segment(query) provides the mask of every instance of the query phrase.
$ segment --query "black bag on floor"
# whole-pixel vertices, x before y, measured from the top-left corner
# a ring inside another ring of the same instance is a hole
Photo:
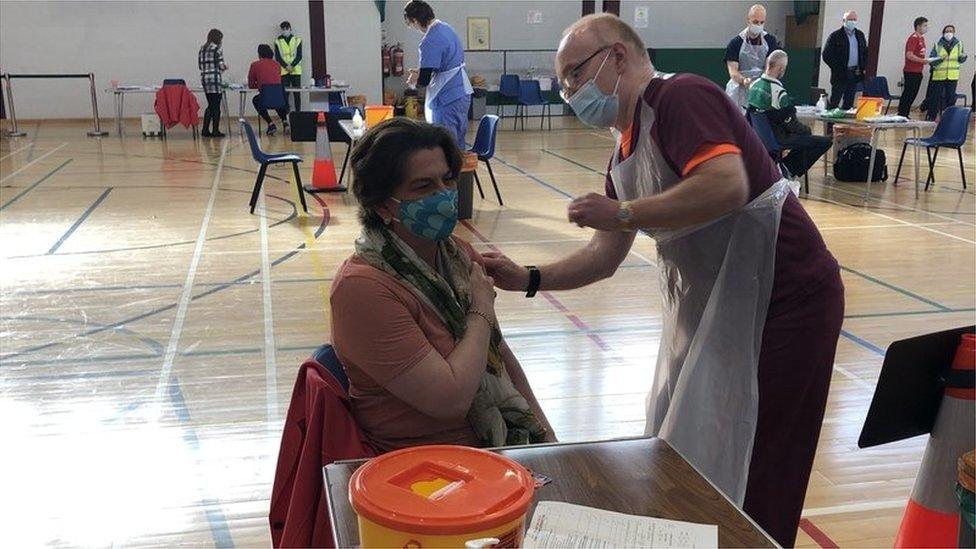
[[[837,157],[833,167],[835,180],[848,182],[862,182],[866,181],[872,146],[866,143],[856,143],[842,149]],[[871,182],[885,181],[888,179],[888,173],[885,154],[883,150],[876,150],[874,170]]]

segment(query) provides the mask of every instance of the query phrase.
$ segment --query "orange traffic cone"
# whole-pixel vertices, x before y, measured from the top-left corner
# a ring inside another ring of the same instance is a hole
[[[972,377],[976,367],[976,334],[964,334],[955,355],[951,368],[945,376],[946,387],[916,481],[894,544],[895,548],[919,548],[956,547],[960,518],[954,490],[957,473],[957,459],[974,447],[974,432],[976,428],[976,390],[973,386]]]
[[[311,187],[306,186],[305,190],[310,193],[331,192],[345,192],[347,188],[339,184],[336,177],[335,166],[331,154],[331,146],[329,140],[325,112],[319,112],[317,120],[316,141],[316,154],[313,166],[312,182]]]

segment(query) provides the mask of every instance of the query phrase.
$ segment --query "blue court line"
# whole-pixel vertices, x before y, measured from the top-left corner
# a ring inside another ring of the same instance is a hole
[[[127,291],[182,288],[183,284],[147,284],[145,285],[123,285],[96,287],[86,287],[51,289],[16,290],[7,292],[6,296],[41,295],[71,293]],[[319,278],[273,279],[271,284],[285,284],[319,282],[327,282],[332,281],[334,277],[323,277]],[[232,281],[228,282],[206,282],[194,283],[195,286],[208,287],[230,285],[251,285],[249,281]]]
[[[569,199],[575,198],[572,195],[548,183],[512,164],[508,162],[496,155],[494,158],[495,159],[508,167],[540,184],[561,195]]]
[[[126,370],[120,371],[98,372],[60,373],[55,374],[37,375],[18,377],[9,379],[19,382],[27,381],[31,382],[44,381],[65,381],[105,379],[122,378],[145,376],[153,376],[158,377],[158,369],[141,369],[139,370]]]
[[[902,312],[880,313],[872,313],[845,315],[844,319],[874,318],[922,315],[953,313],[974,312],[976,308],[949,308],[942,310],[906,311]]]
[[[107,187],[104,191],[94,202],[89,208],[85,210],[79,218],[75,222],[59,239],[48,251],[46,255],[51,255],[68,239],[105,199],[115,187]]]
[[[853,334],[847,331],[842,329],[840,335],[844,337],[864,348],[869,350],[881,357],[885,357],[885,350]]]
[[[895,285],[858,271],[842,265],[841,264],[840,269],[863,278],[869,281],[892,290],[903,295],[932,306],[944,311],[951,310],[946,306],[899,287]]]
[[[202,460],[199,454],[200,448],[199,439],[195,429],[192,425],[191,419],[179,381],[178,377],[174,376],[169,383],[169,395],[179,421],[184,424],[183,440],[196,456],[198,466]],[[201,498],[200,502],[204,507],[204,512],[211,531],[215,546],[219,548],[233,548],[234,544],[222,509],[219,500],[211,498]]]
[[[541,149],[542,152],[556,157],[560,159],[582,168],[587,170],[593,173],[601,176],[606,177],[606,172],[601,172],[583,164],[554,152],[550,151],[546,149]]]
[[[56,173],[73,160],[74,159],[70,158],[37,181],[26,188],[20,193],[6,203],[0,206],[0,210],[3,210],[21,198]]]

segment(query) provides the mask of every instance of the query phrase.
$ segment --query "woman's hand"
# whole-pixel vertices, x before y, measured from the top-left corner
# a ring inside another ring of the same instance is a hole
[[[416,87],[419,75],[419,69],[409,69],[407,74],[406,81],[407,86],[412,87]]]
[[[497,323],[495,316],[494,305],[496,294],[494,287],[494,280],[486,274],[484,269],[478,262],[472,262],[470,270],[470,282],[472,298],[472,308],[484,313],[490,316],[493,322]]]
[[[487,252],[482,255],[486,271],[494,280],[498,288],[510,291],[526,291],[529,284],[529,272],[527,268],[516,264],[506,256],[500,252]]]
[[[584,196],[574,199],[568,208],[568,220],[580,227],[591,227],[595,229],[607,231],[621,231],[621,226],[617,216],[620,209],[620,202],[595,193],[590,193]]]

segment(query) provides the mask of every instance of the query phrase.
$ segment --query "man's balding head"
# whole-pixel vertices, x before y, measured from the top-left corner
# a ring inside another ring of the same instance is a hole
[[[766,8],[760,4],[756,4],[751,6],[748,12],[747,16],[750,20],[755,17],[761,17],[764,22],[766,18]]]
[[[643,41],[635,30],[615,15],[607,13],[603,13],[585,16],[564,30],[560,47],[560,51],[570,42],[581,42],[585,44],[605,43],[610,44],[617,42],[623,43],[630,49],[637,53],[643,53],[646,57],[646,47]]]
[[[766,74],[780,80],[785,72],[788,62],[788,54],[782,50],[775,50],[770,53],[766,60],[766,66],[765,70]]]
[[[844,13],[843,18],[844,21],[856,21],[858,20],[858,16],[856,11],[855,10],[851,10]]]

